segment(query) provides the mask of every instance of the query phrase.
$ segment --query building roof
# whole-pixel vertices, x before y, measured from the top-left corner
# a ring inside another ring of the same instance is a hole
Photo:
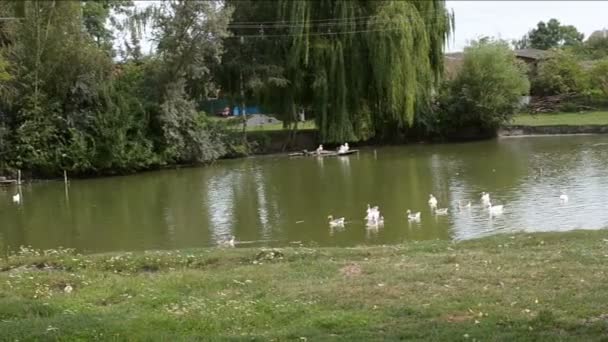
[[[523,58],[534,59],[536,60],[546,58],[548,54],[548,51],[544,50],[536,49],[532,48],[528,48],[526,49],[522,49],[514,50],[516,57]]]

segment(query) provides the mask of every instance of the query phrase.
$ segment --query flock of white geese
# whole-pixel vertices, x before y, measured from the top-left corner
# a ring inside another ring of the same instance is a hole
[[[368,203],[365,219],[367,228],[377,228],[384,225],[384,218],[380,213],[379,207],[377,206],[372,207]],[[493,205],[489,193],[482,192],[481,197],[482,206],[486,209],[490,216],[501,216],[504,210],[504,205]],[[448,208],[439,208],[437,199],[432,193],[429,196],[428,204],[433,215],[438,216],[444,216],[448,215]],[[343,227],[347,223],[345,217],[335,218],[331,214],[328,218],[330,228]],[[407,221],[419,223],[421,222],[421,212],[412,212],[409,208],[406,212]],[[459,200],[459,206],[460,210],[471,210],[472,205],[470,201],[464,205]],[[562,203],[568,203],[568,197],[562,190],[559,200]]]

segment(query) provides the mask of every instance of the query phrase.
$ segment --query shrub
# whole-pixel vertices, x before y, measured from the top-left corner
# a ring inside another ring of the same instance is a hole
[[[588,82],[584,70],[575,57],[570,52],[556,50],[552,57],[545,60],[540,63],[536,74],[532,78],[532,93],[535,95],[553,95],[573,93],[583,94],[588,88]]]
[[[439,105],[441,126],[450,128],[473,127],[488,129],[494,129],[510,119],[520,106],[521,97],[527,94],[529,89],[529,83],[526,76],[526,69],[524,65],[518,62],[506,43],[499,41],[483,41],[474,43],[464,51],[463,65],[453,80],[447,81],[440,92]]]
[[[592,89],[601,92],[604,96],[608,96],[608,58],[605,58],[595,63],[590,71],[590,82]]]

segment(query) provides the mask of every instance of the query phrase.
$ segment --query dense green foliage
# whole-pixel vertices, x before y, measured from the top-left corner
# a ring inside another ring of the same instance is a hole
[[[576,54],[580,59],[587,60],[595,60],[604,58],[608,57],[608,30],[604,29],[593,32],[583,44],[575,46],[571,48],[572,52]]]
[[[537,27],[531,30],[520,40],[515,42],[516,48],[522,49],[529,48],[533,48],[545,50],[553,48],[572,46],[580,45],[584,38],[584,34],[580,33],[573,25],[563,25],[556,19],[550,19],[547,23],[540,21],[537,25]]]
[[[574,55],[567,51],[557,50],[552,53],[550,57],[540,63],[537,69],[536,73],[532,79],[532,92],[537,95],[550,95],[574,93],[582,93],[588,89],[588,80],[587,75],[579,62]]]
[[[63,169],[78,174],[124,172],[171,164],[208,162],[229,153],[247,152],[231,134],[199,112],[199,104],[219,95],[232,103],[259,104],[289,125],[297,122],[298,113],[304,110],[317,121],[322,141],[331,142],[360,140],[402,129],[412,124],[416,113],[429,108],[433,88],[437,86],[442,72],[444,44],[453,27],[453,17],[446,10],[444,1],[278,1],[223,0],[208,1],[163,0],[141,9],[128,0],[60,1],[59,0],[0,3],[0,16],[14,20],[2,20],[0,27],[0,171],[20,169],[47,176],[60,174]],[[141,41],[144,30],[154,47],[149,55],[142,53]]]
[[[279,12],[273,11],[271,2],[229,1],[235,6],[234,21],[230,28],[240,39],[229,46],[227,55],[233,66],[249,60],[249,66],[237,70],[242,72],[244,87],[264,102],[287,123],[295,121],[299,110],[305,109],[315,117],[322,142],[339,142],[365,139],[405,127],[412,123],[416,112],[429,105],[431,88],[436,85],[442,70],[444,44],[452,29],[453,17],[447,12],[443,1],[366,1],[337,0],[333,1],[278,1]],[[232,93],[237,95],[240,88],[239,82],[233,82]],[[235,71],[230,78],[239,79]]]
[[[2,98],[0,109],[1,167],[5,169],[22,168],[43,175],[57,175],[64,169],[76,173],[95,173],[122,172],[175,163],[207,162],[222,156],[225,150],[221,137],[222,133],[206,121],[193,102],[204,95],[212,85],[210,68],[217,64],[222,51],[221,39],[226,36],[230,10],[219,7],[217,2],[164,1],[157,4],[154,11],[138,12],[131,1],[115,0],[94,1],[29,1],[24,4],[24,15],[20,20],[3,21],[0,69],[0,87]],[[152,34],[158,46],[155,54],[143,58],[138,47],[138,33],[147,20],[152,22]],[[114,60],[114,33],[125,33],[130,36],[123,60]],[[8,18],[16,3],[5,3],[0,9]]]
[[[493,129],[508,121],[518,109],[520,100],[523,95],[527,95],[529,88],[525,67],[517,62],[512,52],[506,43],[486,41],[474,43],[464,51],[464,59],[462,67],[452,80],[446,81],[439,100],[439,114],[441,121],[440,126],[449,129],[464,127],[475,127]]]
[[[596,62],[590,70],[590,80],[592,88],[596,90],[604,96],[608,97],[608,57]]]

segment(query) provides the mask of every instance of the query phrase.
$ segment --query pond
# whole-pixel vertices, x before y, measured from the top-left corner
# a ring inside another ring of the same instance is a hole
[[[150,172],[129,176],[71,181],[67,193],[62,182],[46,182],[23,185],[20,205],[12,202],[17,187],[0,188],[0,247],[11,249],[24,245],[39,248],[71,247],[86,253],[159,249],[192,248],[214,246],[234,235],[238,246],[286,246],[296,243],[321,246],[351,246],[369,244],[394,244],[412,240],[443,239],[461,240],[502,233],[604,228],[608,223],[608,136],[588,135],[582,136],[521,137],[460,144],[415,145],[366,149],[355,155],[327,158],[271,156],[222,161],[206,167]],[[384,226],[377,229],[366,229],[364,218],[367,204],[378,205],[385,220]],[[504,204],[504,214],[493,216],[481,204],[480,193],[490,192],[493,204]],[[435,194],[440,206],[448,208],[448,216],[435,216],[427,204],[429,193]],[[327,216],[346,217],[346,227],[329,228]],[[408,208],[421,212],[421,222],[409,222],[405,213]],[[560,190],[569,196],[568,203],[560,203]],[[459,206],[471,200],[471,210]]]

